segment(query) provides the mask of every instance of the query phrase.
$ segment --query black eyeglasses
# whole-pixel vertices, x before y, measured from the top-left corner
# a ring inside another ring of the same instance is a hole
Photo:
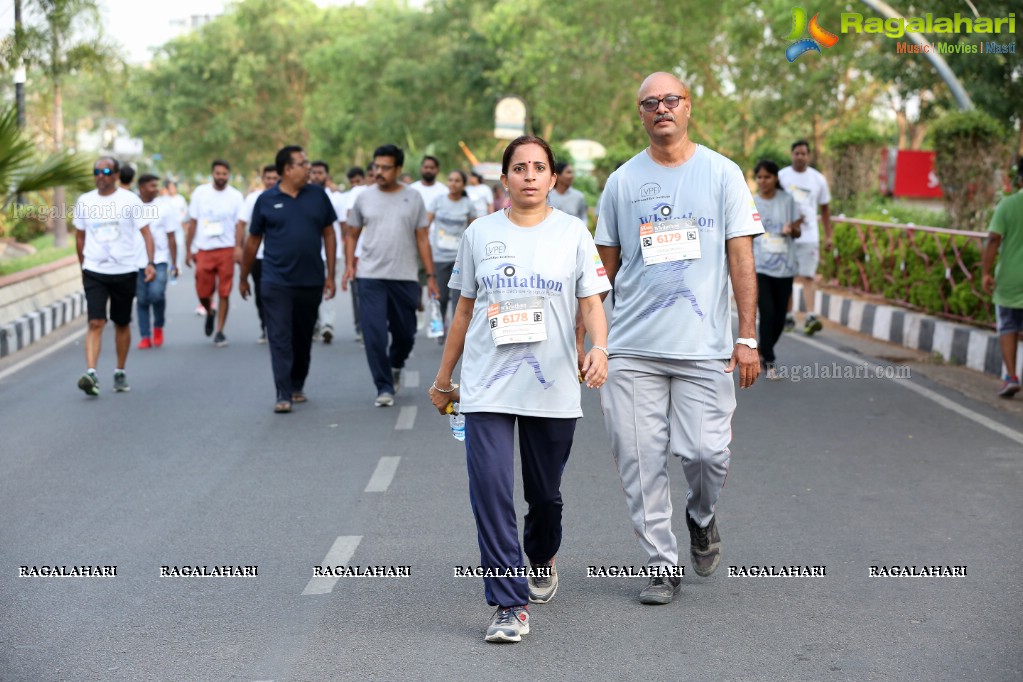
[[[669,95],[662,98],[648,98],[641,101],[640,105],[645,112],[652,112],[656,111],[662,101],[667,109],[674,109],[678,107],[680,103],[686,97],[675,95]]]
[[[113,169],[109,168],[93,168],[93,175],[95,176],[104,175],[108,176],[113,174]]]

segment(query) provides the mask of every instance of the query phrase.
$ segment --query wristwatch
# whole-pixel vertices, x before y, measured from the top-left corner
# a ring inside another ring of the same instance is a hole
[[[757,349],[758,345],[756,339],[752,338],[737,338],[735,341],[736,344],[742,344],[747,346],[752,349]]]

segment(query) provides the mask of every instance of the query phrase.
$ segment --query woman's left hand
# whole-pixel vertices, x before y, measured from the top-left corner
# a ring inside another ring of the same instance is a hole
[[[607,376],[607,357],[603,351],[592,347],[586,355],[581,370],[587,387],[593,389],[598,389],[605,383]]]

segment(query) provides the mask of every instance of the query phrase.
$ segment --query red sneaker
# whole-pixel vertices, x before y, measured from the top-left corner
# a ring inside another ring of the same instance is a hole
[[[149,337],[142,337],[137,347],[139,349],[150,349],[152,346],[151,341]]]
[[[164,339],[163,332],[162,328],[158,327],[154,327],[153,332],[153,338],[152,342],[154,347],[159,347],[163,345]]]

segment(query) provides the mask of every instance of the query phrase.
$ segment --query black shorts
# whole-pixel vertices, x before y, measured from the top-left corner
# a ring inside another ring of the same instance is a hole
[[[83,270],[83,282],[89,320],[107,320],[107,303],[110,302],[110,319],[118,326],[130,326],[133,303],[138,276],[138,272],[112,275]]]

